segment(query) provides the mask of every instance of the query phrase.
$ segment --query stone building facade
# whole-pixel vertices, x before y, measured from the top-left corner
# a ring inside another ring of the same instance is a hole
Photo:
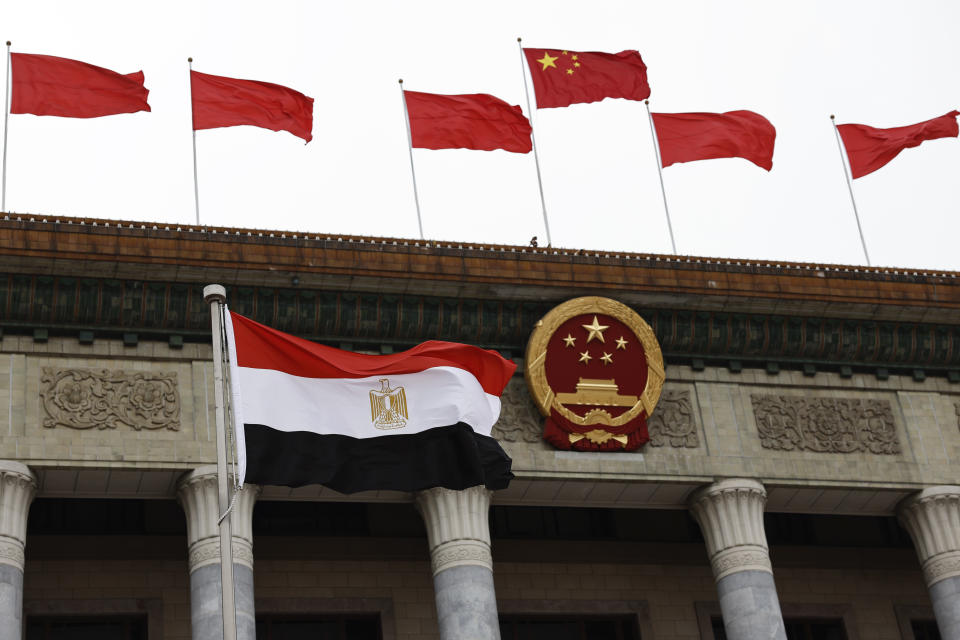
[[[372,492],[344,497],[321,487],[245,487],[232,514],[239,630],[242,638],[468,639],[503,638],[885,640],[960,639],[960,287],[957,274],[342,237],[78,219],[6,216],[0,230],[0,639],[94,638],[209,639],[219,634],[219,586],[212,358],[204,284],[223,284],[232,309],[279,329],[346,349],[388,354],[433,337],[493,347],[522,364],[525,342],[536,320],[560,302],[582,295],[604,295],[631,306],[654,328],[668,372],[661,401],[649,422],[651,441],[637,453],[557,451],[542,440],[542,421],[520,373],[508,384],[495,434],[511,457],[516,478],[505,491]]]

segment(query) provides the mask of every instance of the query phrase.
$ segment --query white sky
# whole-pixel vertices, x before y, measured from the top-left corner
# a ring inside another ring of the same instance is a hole
[[[778,132],[772,173],[737,158],[673,165],[663,172],[679,252],[692,255],[864,264],[829,113],[839,121],[887,127],[916,123],[960,107],[960,2],[759,1],[551,2],[350,2],[30,2],[0,4],[0,38],[13,40],[13,51],[64,56],[126,73],[143,69],[153,112],[86,120],[20,115],[10,116],[6,208],[21,213],[193,223],[194,213],[187,56],[201,72],[284,84],[315,98],[314,139],[309,145],[290,135],[245,126],[197,132],[202,223],[206,224],[342,234],[416,237],[417,230],[398,77],[408,89],[439,93],[490,93],[526,109],[516,38],[522,35],[525,46],[613,52],[638,48],[648,67],[652,109],[663,112],[753,110],[770,119]],[[670,248],[647,117],[642,102],[610,100],[533,114],[554,246],[667,253]],[[870,256],[876,265],[960,270],[960,140],[946,138],[907,150],[882,170],[853,182]],[[525,244],[534,234],[545,244],[533,155],[461,150],[414,150],[424,229],[428,239]]]

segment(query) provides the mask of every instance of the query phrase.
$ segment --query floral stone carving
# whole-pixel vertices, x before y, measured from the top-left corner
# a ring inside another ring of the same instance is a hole
[[[501,411],[499,419],[493,428],[492,435],[500,441],[509,442],[539,443],[542,438],[542,418],[527,390],[523,379],[514,376],[508,383],[501,396]]]
[[[649,445],[655,447],[667,446],[683,448],[695,448],[699,446],[699,438],[693,414],[693,408],[689,391],[664,390],[656,409],[647,421],[647,425],[650,438]]]
[[[180,399],[176,373],[137,372],[81,369],[56,369],[44,367],[42,371],[40,397],[44,415],[43,426],[49,428],[61,426],[76,429],[113,429],[124,424],[136,430],[147,429],[154,430],[159,429],[180,430]]]
[[[868,452],[876,454],[896,455],[902,452],[896,431],[891,404],[887,400],[764,395],[752,395],[751,398],[762,447],[769,449],[790,451],[797,450],[837,453]]]

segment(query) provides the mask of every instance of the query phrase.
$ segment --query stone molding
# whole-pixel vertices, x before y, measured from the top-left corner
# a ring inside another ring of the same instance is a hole
[[[881,455],[896,455],[902,453],[895,425],[892,406],[888,400],[752,394],[751,399],[762,448],[785,451],[809,451],[827,453],[843,453],[866,452]]]
[[[152,430],[160,429],[179,430],[181,405],[176,372],[167,373],[97,369],[58,369],[43,366],[40,384],[41,406],[44,414],[42,422],[45,428],[65,427],[76,429],[115,429],[119,425],[125,425],[137,430],[145,429]]]
[[[897,508],[898,519],[912,537],[928,588],[943,579],[960,576],[960,486],[935,486],[926,489],[903,500]]]
[[[492,429],[491,435],[500,441],[507,442],[540,443],[543,437],[542,417],[527,390],[524,380],[518,377],[514,377],[508,383],[501,397],[501,411],[499,419]]]
[[[489,511],[492,492],[481,486],[477,486],[458,491],[442,488],[433,488],[417,493],[415,503],[423,518],[426,525],[433,575],[451,567],[467,565],[482,566],[492,571],[492,558],[490,550]]]
[[[648,431],[650,439],[648,445],[654,447],[668,446],[679,448],[699,448],[699,438],[692,404],[690,390],[664,390],[654,412],[647,420]]]
[[[751,479],[725,479],[698,490],[691,497],[689,505],[692,514],[703,532],[714,575],[717,581],[733,573],[749,570],[772,572],[763,523],[763,513],[767,495],[762,484]]]
[[[12,461],[0,461],[0,563],[13,566],[23,572],[24,566],[24,551],[26,540],[26,530],[29,508],[36,493],[37,485],[35,475],[26,465]]]
[[[218,483],[215,465],[200,467],[184,476],[178,486],[177,497],[186,515],[187,522],[188,554],[189,569],[191,573],[202,566],[219,563],[220,546],[218,520],[219,516],[218,499]],[[232,537],[232,548],[235,562],[253,568],[253,551],[252,516],[256,500],[262,489],[257,485],[245,484],[235,500],[231,515]]]

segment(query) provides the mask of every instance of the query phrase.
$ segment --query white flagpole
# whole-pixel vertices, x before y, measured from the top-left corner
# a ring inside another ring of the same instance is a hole
[[[541,173],[533,128],[533,114],[531,106],[529,90],[526,75],[526,62],[522,45],[522,38],[517,38],[521,61],[521,71],[524,86],[529,117],[531,125],[531,140],[535,163],[543,216],[547,238],[548,247],[552,246],[551,236],[546,207],[542,183]]]
[[[4,121],[3,154],[2,169],[2,195],[0,195],[0,208],[3,212],[7,211],[5,202],[6,190],[7,148],[8,126],[11,97],[11,82],[12,68],[10,48],[12,42],[6,41],[7,51],[6,82]]]
[[[835,122],[835,117],[832,113],[830,117],[835,133],[841,157],[844,173],[846,179],[858,230],[867,266],[872,266],[865,241],[852,187],[852,181],[851,172],[848,165],[848,159],[839,131]]]
[[[198,189],[197,154],[196,147],[196,131],[193,127],[193,111],[192,88],[192,57],[188,57],[188,65],[191,73],[190,78],[191,94],[191,124],[193,155],[193,169],[194,183],[195,199],[196,225],[200,226],[199,198]]]
[[[227,446],[223,376],[223,335],[222,316],[226,293],[222,285],[209,285],[204,288],[204,301],[210,304],[214,371],[218,490],[218,514],[225,514],[230,507],[229,490],[229,481],[227,469]],[[219,522],[223,636],[223,640],[237,640],[237,630],[232,547],[232,515],[228,517],[221,517]]]
[[[403,80],[399,79],[402,100],[408,141],[408,148],[415,201],[420,239],[425,239],[423,231],[421,214],[419,202],[412,150],[412,136],[407,105],[403,88]]]
[[[668,227],[673,254],[676,256],[677,252],[665,190],[662,171],[662,160],[660,154],[660,148],[651,111],[649,105],[649,100],[644,100],[645,103],[652,136],[655,153],[655,157],[659,178]]]

